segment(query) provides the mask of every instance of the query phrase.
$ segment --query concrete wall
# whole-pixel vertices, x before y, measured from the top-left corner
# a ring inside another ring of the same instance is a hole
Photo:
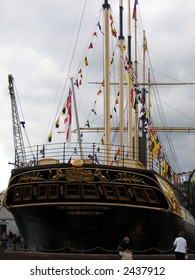
[[[3,195],[1,195],[0,198],[0,236],[4,230],[8,235],[11,230],[13,234],[19,235],[19,231],[15,222],[13,215],[4,207],[2,203]]]

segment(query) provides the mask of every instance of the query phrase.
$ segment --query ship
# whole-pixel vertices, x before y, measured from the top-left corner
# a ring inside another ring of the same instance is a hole
[[[131,49],[131,28],[128,29],[127,50],[124,42],[123,25],[123,0],[119,5],[119,16],[120,28],[117,32],[111,11],[109,1],[105,0],[102,6],[104,23],[104,30],[98,20],[92,39],[97,37],[97,33],[101,34],[104,41],[104,69],[102,82],[97,85],[102,89],[104,96],[103,116],[104,120],[103,127],[91,127],[88,118],[84,127],[80,126],[76,98],[76,92],[81,84],[83,75],[82,68],[78,68],[77,74],[70,78],[70,88],[68,92],[66,101],[61,112],[66,128],[66,141],[61,143],[53,143],[51,132],[48,137],[48,143],[28,147],[24,147],[22,128],[25,124],[20,121],[15,94],[13,74],[8,75],[9,91],[12,107],[12,113],[15,150],[15,161],[4,199],[4,205],[13,215],[21,234],[30,250],[44,252],[99,252],[103,253],[116,252],[119,243],[124,236],[129,236],[131,248],[134,253],[173,252],[173,242],[179,231],[184,231],[190,248],[195,250],[195,221],[193,216],[187,208],[187,198],[181,191],[179,178],[169,164],[152,122],[150,107],[145,101],[150,99],[149,95],[152,82],[143,75],[143,82],[138,82],[137,59],[135,51],[135,62],[132,64]],[[109,50],[111,36],[117,40],[120,74],[118,83],[111,82],[110,74],[114,56]],[[118,87],[113,108],[111,108],[111,86]],[[113,128],[111,124],[117,107],[119,121]],[[73,103],[75,110],[75,118],[76,128],[71,130]],[[137,1],[135,1],[132,11],[135,24],[137,19],[136,12]],[[98,143],[93,140],[91,131],[96,135],[103,135]],[[143,37],[143,55],[148,48],[144,32]],[[70,141],[71,133],[77,134],[76,141]],[[90,134],[89,141],[85,143],[83,134]],[[88,65],[88,57],[84,55],[84,64]],[[55,129],[59,129],[59,119],[56,120]],[[91,112],[96,115],[95,107],[96,99]],[[89,52],[93,47],[92,41],[87,49]],[[128,10],[131,11],[130,1],[128,1]],[[124,72],[127,78],[124,83]],[[124,96],[128,93],[129,98]]]

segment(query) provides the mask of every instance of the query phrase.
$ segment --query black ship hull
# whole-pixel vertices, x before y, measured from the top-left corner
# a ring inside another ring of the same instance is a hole
[[[113,207],[105,206],[109,209],[104,210],[105,207],[97,206],[85,206],[76,204],[76,206],[65,207],[55,206],[47,207],[41,206],[36,208],[20,209],[16,209],[13,213],[20,231],[29,247],[32,251],[67,252],[71,251],[80,252],[97,252],[107,253],[116,251],[119,243],[122,237],[128,235],[130,236],[132,250],[136,253],[140,253],[165,252],[172,253],[173,241],[180,229],[184,229],[187,234],[189,247],[192,247],[194,243],[194,236],[190,236],[189,232],[193,232],[194,228],[181,219],[169,213],[163,213],[138,209],[124,209],[124,207]]]
[[[179,231],[184,229],[190,248],[195,249],[195,224],[191,215],[182,207],[177,199],[177,190],[173,191],[170,184],[154,172],[143,169],[112,167],[92,164],[77,166],[69,164],[61,164],[62,165],[39,166],[14,170],[9,185],[5,201],[6,206],[14,216],[20,232],[29,247],[32,251],[66,252],[70,251],[83,252],[114,252],[122,238],[127,235],[130,237],[132,250],[136,253],[166,252],[173,252],[173,242]]]

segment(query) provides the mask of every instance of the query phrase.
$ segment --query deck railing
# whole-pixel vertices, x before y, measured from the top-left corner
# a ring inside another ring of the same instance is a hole
[[[106,144],[92,143],[84,143],[83,141],[82,146],[82,152],[78,143],[72,143],[69,145],[65,143],[51,143],[44,145],[40,145],[25,147],[26,162],[20,162],[19,166],[15,166],[15,168],[22,167],[37,165],[39,161],[45,158],[57,159],[59,163],[69,163],[73,160],[80,159],[97,164],[105,165],[105,155],[109,149],[110,157],[110,161],[106,165],[115,166],[127,166],[127,162],[131,160],[133,162],[136,157],[135,151],[130,155],[131,148],[127,146],[111,145],[109,148]],[[181,184],[177,174],[172,170],[170,166],[164,167],[165,161],[160,159],[155,159],[147,152],[145,157],[144,162],[142,162],[144,168],[154,170],[162,175],[172,183],[175,185]],[[140,158],[144,158],[143,156]]]

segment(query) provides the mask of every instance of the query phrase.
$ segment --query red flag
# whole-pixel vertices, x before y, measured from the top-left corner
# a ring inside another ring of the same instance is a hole
[[[93,44],[91,42],[88,48],[89,49],[93,48]]]
[[[134,5],[133,11],[133,15],[132,18],[135,19],[136,19],[137,15],[136,7],[138,3],[138,0],[135,0]]]
[[[158,159],[159,161],[162,153],[162,145],[160,143],[158,146]]]
[[[69,91],[69,92],[66,103],[66,115],[64,121],[65,126],[66,140],[67,143],[70,144],[71,134],[71,130],[72,116],[71,103],[72,97],[72,93],[70,88]]]
[[[97,93],[97,95],[100,95],[102,92],[101,88]]]
[[[116,151],[114,159],[115,161],[120,153],[120,148]]]

